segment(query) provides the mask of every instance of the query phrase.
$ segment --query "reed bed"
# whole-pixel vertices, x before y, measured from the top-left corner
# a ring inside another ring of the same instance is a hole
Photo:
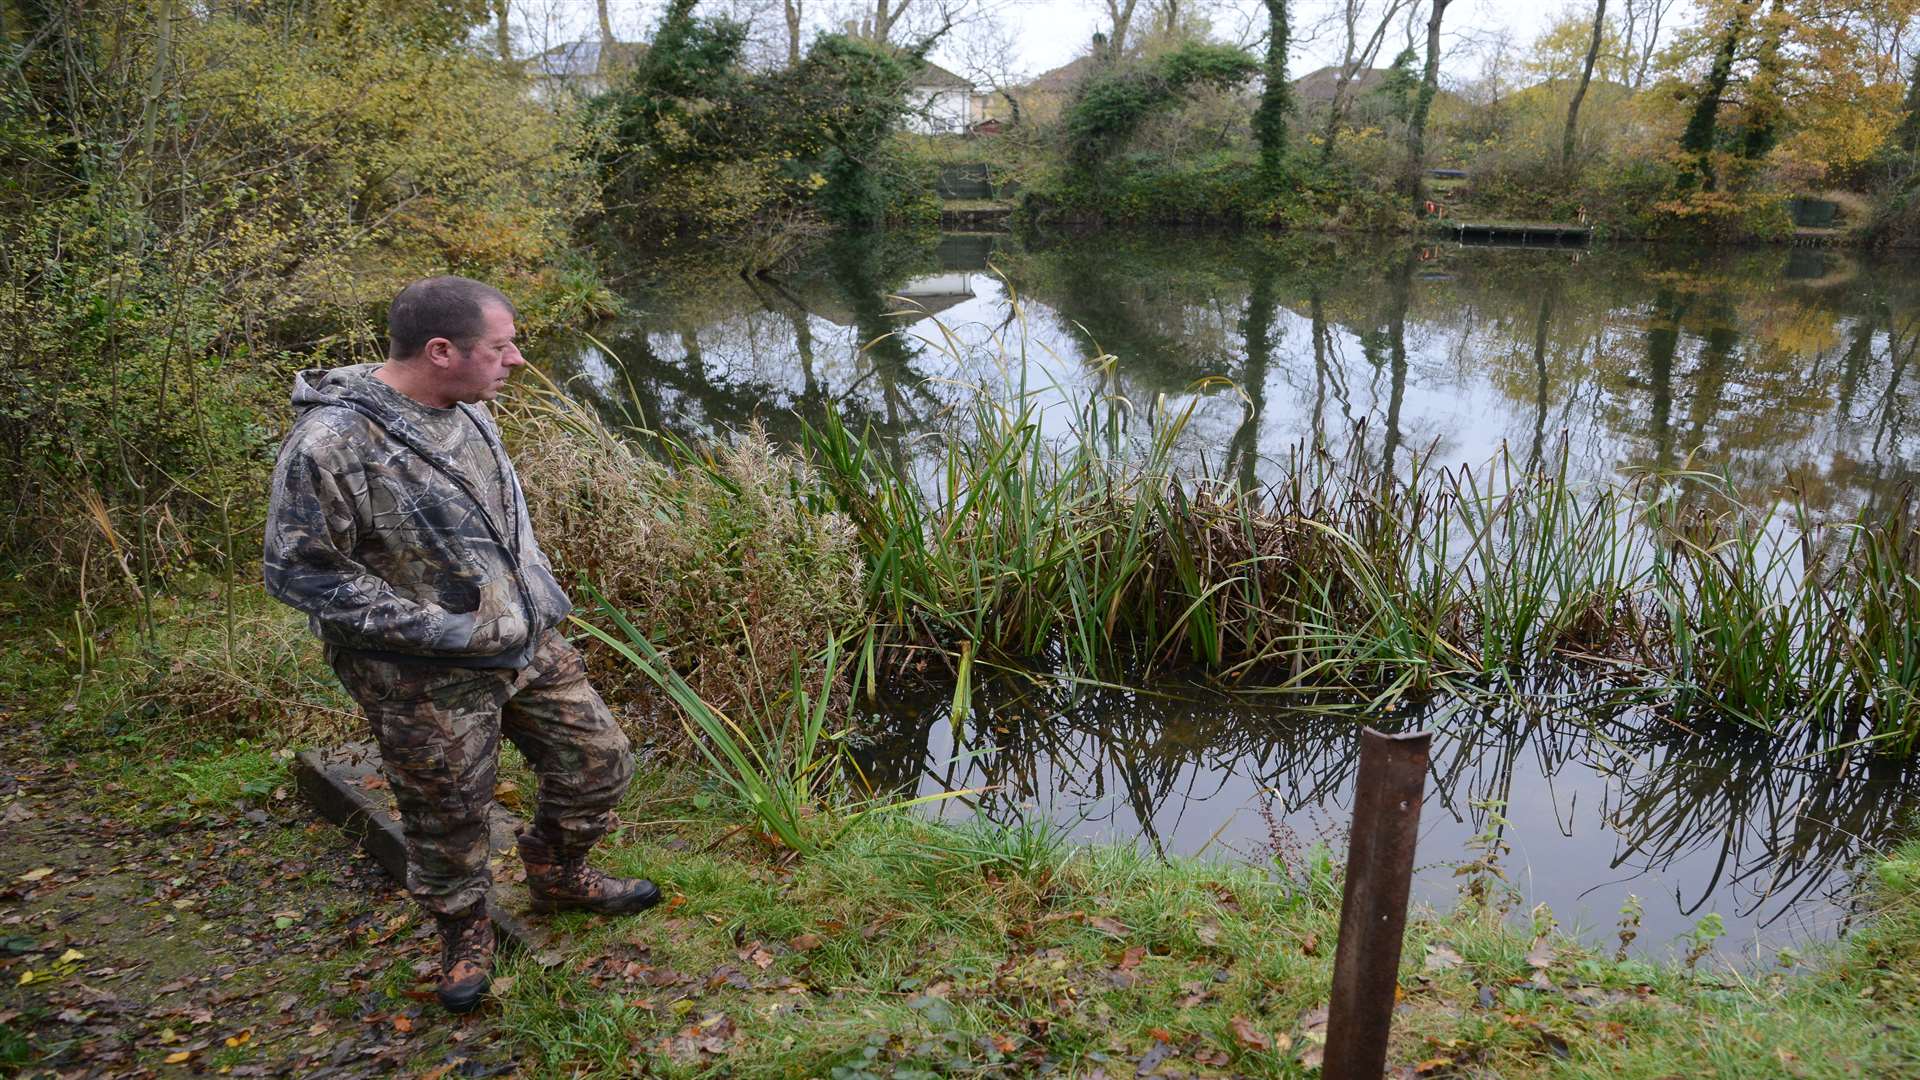
[[[1820,521],[1794,492],[1772,507],[1742,506],[1720,478],[1695,470],[1584,484],[1570,475],[1567,450],[1532,469],[1504,453],[1482,467],[1441,469],[1422,459],[1391,475],[1372,461],[1363,432],[1339,455],[1317,446],[1296,446],[1279,465],[1280,480],[1252,489],[1174,468],[1175,449],[1192,411],[1166,410],[1142,422],[1105,393],[1044,407],[1040,395],[979,390],[933,459],[910,463],[831,413],[803,435],[819,505],[851,520],[867,561],[868,651],[923,657],[926,646],[995,663],[1053,667],[1083,681],[1131,681],[1180,670],[1244,693],[1305,694],[1378,710],[1413,694],[1522,695],[1544,675],[1572,672],[1645,701],[1681,725],[1731,720],[1775,735],[1809,732],[1911,752],[1920,729],[1920,547],[1911,492],[1842,521]],[[1045,408],[1071,410],[1068,435],[1046,434]]]
[[[1163,674],[1197,675],[1233,692],[1272,695],[1375,714],[1435,694],[1529,700],[1570,678],[1688,729],[1730,721],[1772,736],[1813,737],[1832,749],[1867,743],[1910,755],[1920,737],[1920,533],[1913,491],[1906,489],[1840,519],[1821,519],[1792,488],[1768,506],[1744,506],[1724,479],[1694,468],[1585,482],[1571,472],[1567,447],[1527,464],[1507,452],[1474,467],[1440,468],[1420,454],[1387,471],[1362,426],[1338,453],[1319,443],[1290,448],[1256,487],[1181,466],[1181,449],[1204,383],[1182,405],[1136,412],[1117,391],[1108,357],[1101,385],[1087,391],[976,386],[947,412],[945,428],[913,450],[847,424],[833,408],[803,429],[797,460],[753,433],[740,448],[700,451],[655,432],[618,432],[547,384],[521,419],[541,434],[528,465],[547,489],[587,507],[584,529],[566,525],[572,501],[541,513],[564,527],[554,550],[582,583],[594,583],[699,675],[698,695],[727,709],[769,700],[828,639],[850,642],[852,687],[874,696],[882,674],[923,676],[936,656],[949,661],[956,716],[968,711],[971,672],[983,665],[1047,671],[1069,682],[1133,686]],[[638,451],[659,446],[664,464]]]

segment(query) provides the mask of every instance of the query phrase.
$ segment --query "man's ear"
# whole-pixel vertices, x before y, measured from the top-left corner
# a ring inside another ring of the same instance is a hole
[[[451,340],[443,337],[437,337],[429,340],[422,353],[436,368],[445,368],[451,365],[456,358],[457,350]]]

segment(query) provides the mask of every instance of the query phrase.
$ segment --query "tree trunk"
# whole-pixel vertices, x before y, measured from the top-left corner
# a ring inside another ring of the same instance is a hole
[[[1705,190],[1712,191],[1716,185],[1710,154],[1716,141],[1718,108],[1730,77],[1738,45],[1744,31],[1750,0],[1742,0],[1730,20],[1695,109],[1681,138],[1681,148],[1695,156],[1695,173]]]
[[[1598,56],[1605,24],[1606,0],[1596,0],[1594,21],[1589,49],[1585,58],[1580,78],[1570,102],[1562,143],[1561,164],[1563,171],[1571,173],[1575,149],[1578,114],[1589,85]]]
[[[1106,6],[1111,20],[1111,33],[1108,38],[1107,49],[1110,58],[1116,59],[1124,54],[1131,23],[1137,4],[1137,0],[1106,0]]]
[[[788,32],[788,62],[790,67],[799,65],[801,52],[802,17],[803,15],[802,0],[783,0],[784,15]]]
[[[1785,108],[1780,93],[1781,77],[1781,50],[1786,30],[1787,18],[1782,0],[1773,0],[1768,16],[1763,20],[1761,31],[1764,35],[1757,59],[1756,70],[1747,87],[1747,128],[1742,144],[1742,156],[1749,160],[1758,160],[1766,156],[1777,142],[1779,124]]]
[[[896,6],[887,0],[875,0],[872,19],[871,38],[874,42],[884,44],[890,40],[891,31],[899,22],[913,0],[900,0]]]
[[[139,143],[140,147],[139,169],[142,210],[146,211],[151,192],[156,133],[156,120],[161,107],[172,57],[173,24],[176,16],[174,0],[161,0],[157,13],[157,29],[153,61],[141,110]]]
[[[615,40],[611,26],[608,0],[596,0],[596,11],[601,42],[603,46],[612,44]],[[601,60],[604,66],[605,60],[604,54]]]
[[[1287,79],[1287,56],[1290,35],[1287,0],[1265,0],[1269,21],[1269,37],[1264,71],[1265,85],[1253,124],[1258,141],[1262,171],[1270,180],[1279,173],[1286,154],[1288,120],[1293,108],[1290,85]]]
[[[509,0],[492,0],[495,22],[494,28],[496,49],[502,61],[510,63],[513,59],[509,22]]]
[[[1409,121],[1408,136],[1408,159],[1404,190],[1417,206],[1424,196],[1425,147],[1424,142],[1425,128],[1432,100],[1437,91],[1437,86],[1442,20],[1450,0],[1432,0],[1432,7],[1427,29],[1427,49],[1422,80]]]

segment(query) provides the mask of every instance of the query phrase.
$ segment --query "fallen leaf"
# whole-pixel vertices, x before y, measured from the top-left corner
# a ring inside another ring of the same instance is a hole
[[[1195,935],[1201,943],[1209,947],[1218,946],[1220,937],[1220,927],[1211,921],[1202,923],[1195,928]]]
[[[804,952],[817,948],[822,944],[822,940],[818,935],[810,933],[803,933],[793,938],[789,943],[789,947],[798,952]]]
[[[1304,956],[1317,956],[1319,944],[1317,932],[1309,932],[1301,944],[1301,951]]]
[[[244,1045],[249,1042],[252,1036],[251,1028],[240,1032],[235,1035],[227,1037],[224,1041],[225,1045],[230,1048],[235,1048]]]
[[[1136,967],[1148,956],[1148,950],[1142,946],[1131,946],[1124,951],[1118,963],[1119,970],[1127,971]]]
[[[1526,956],[1526,961],[1532,968],[1543,969],[1551,967],[1556,957],[1556,951],[1548,939],[1542,937],[1534,942],[1532,947]]]
[[[1148,1034],[1159,1042],[1171,1043],[1174,1037],[1168,1029],[1158,1027],[1148,1029]]]
[[[1264,1051],[1272,1048],[1272,1039],[1266,1034],[1255,1027],[1246,1017],[1237,1015],[1228,1021],[1236,1039],[1243,1047],[1251,1050]]]
[[[1302,1053],[1298,1059],[1299,1063],[1304,1069],[1317,1070],[1323,1066],[1325,1049],[1320,1043],[1311,1046]]]
[[[1116,937],[1125,937],[1129,932],[1128,928],[1114,919],[1102,916],[1088,917],[1087,925],[1101,931]]]
[[[72,964],[84,959],[86,955],[75,949],[69,948],[60,956],[56,962],[58,964]]]
[[[1161,1064],[1174,1055],[1174,1048],[1165,1040],[1157,1042],[1139,1061],[1135,1073],[1136,1077],[1150,1076],[1157,1071]]]
[[[1463,962],[1463,957],[1455,950],[1445,945],[1428,944],[1424,963],[1425,969],[1432,971],[1446,971],[1459,967]]]
[[[166,1064],[180,1064],[186,1062],[192,1055],[190,1051],[180,1051],[168,1055],[164,1060]]]
[[[414,1025],[412,1020],[408,1017],[403,1015],[396,1015],[392,1017],[392,1025],[395,1030],[402,1033],[410,1033],[413,1029]]]
[[[37,882],[54,873],[54,867],[43,867],[32,870],[20,875],[18,880],[26,882]]]

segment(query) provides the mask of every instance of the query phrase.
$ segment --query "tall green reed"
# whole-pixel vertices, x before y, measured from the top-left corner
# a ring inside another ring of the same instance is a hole
[[[1616,686],[1686,725],[1723,718],[1770,733],[1818,731],[1912,749],[1920,728],[1920,601],[1911,493],[1846,522],[1823,521],[1792,491],[1774,506],[1742,506],[1727,482],[1690,468],[1617,480],[1576,478],[1565,442],[1542,464],[1501,451],[1483,466],[1437,469],[1428,455],[1408,454],[1397,471],[1383,467],[1361,426],[1340,452],[1306,442],[1269,462],[1272,481],[1252,488],[1185,466],[1184,443],[1202,396],[1225,380],[1201,380],[1181,400],[1136,409],[1118,391],[1112,357],[1101,357],[1089,388],[1029,387],[1024,373],[999,388],[972,386],[947,412],[948,426],[920,458],[849,426],[834,408],[804,425],[793,496],[813,513],[849,520],[864,565],[865,614],[833,632],[861,639],[859,672],[871,697],[882,672],[943,653],[962,673],[953,697],[956,718],[970,707],[967,672],[975,663],[1064,665],[1067,676],[1105,683],[1185,669],[1242,692],[1326,695],[1357,707],[1382,707],[1410,694],[1521,695],[1571,672],[1601,687]],[[665,454],[674,467],[712,469],[711,455],[669,440]]]

